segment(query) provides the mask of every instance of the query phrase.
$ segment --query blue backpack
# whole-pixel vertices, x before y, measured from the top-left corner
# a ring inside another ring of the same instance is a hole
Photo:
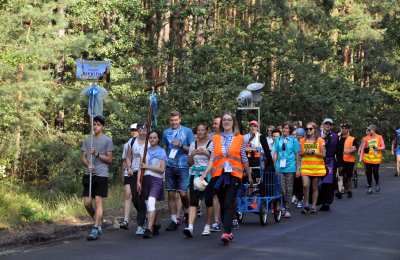
[[[396,143],[397,147],[400,147],[400,128],[399,128],[395,131],[396,137]]]

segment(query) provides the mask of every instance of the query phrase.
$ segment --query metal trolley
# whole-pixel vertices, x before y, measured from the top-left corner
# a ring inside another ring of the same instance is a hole
[[[254,182],[255,183],[251,184],[244,182],[239,190],[237,198],[237,220],[242,224],[247,213],[254,213],[259,215],[259,220],[261,225],[272,224],[273,222],[278,223],[281,221],[282,213],[281,206],[283,202],[283,199],[281,191],[280,176],[273,170],[265,170],[261,167],[251,167],[253,174],[252,174]]]

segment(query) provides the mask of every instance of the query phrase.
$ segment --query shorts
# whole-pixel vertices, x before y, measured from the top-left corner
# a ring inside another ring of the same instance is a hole
[[[108,177],[104,177],[93,175],[92,178],[92,191],[91,195],[93,199],[96,196],[106,198],[108,193]],[[82,179],[83,191],[82,196],[84,197],[88,197],[89,195],[89,184],[90,176],[88,175],[84,175]]]
[[[211,179],[209,183],[204,191],[199,191],[194,189],[193,181],[194,181],[195,176],[191,174],[190,178],[189,191],[189,202],[191,207],[198,207],[200,199],[201,200],[204,196],[206,208],[207,207],[212,207],[213,205],[214,188],[214,183],[215,179]]]
[[[342,164],[342,168],[340,172],[339,171],[339,176],[346,177],[346,178],[350,178],[354,175],[353,174],[355,163],[349,162],[343,162]]]
[[[166,170],[165,174],[166,182],[166,190],[169,191],[176,191],[187,192],[189,183],[189,168],[188,168],[167,167]]]
[[[397,149],[396,147],[395,154],[396,156],[400,156],[400,147],[398,147]]]
[[[158,201],[164,200],[163,179],[149,175],[145,175],[143,179],[143,195],[145,200],[146,200],[150,197],[154,197]]]
[[[135,181],[136,183],[137,178],[136,180],[138,172],[133,172],[133,175],[129,176],[124,176],[124,185],[130,185],[134,184]]]

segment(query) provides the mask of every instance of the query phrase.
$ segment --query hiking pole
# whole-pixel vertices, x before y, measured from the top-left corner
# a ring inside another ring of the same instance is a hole
[[[88,112],[90,119],[91,128],[90,137],[90,146],[89,169],[89,198],[93,197],[92,196],[92,182],[93,178],[94,160],[92,152],[94,144],[94,117],[100,115],[98,116],[103,116],[103,97],[108,93],[105,89],[93,83],[86,88],[80,93],[89,97],[88,108]]]
[[[146,123],[147,131],[145,142],[143,158],[142,157],[142,161],[143,165],[146,162],[148,146],[149,138],[150,133],[152,125],[156,126],[157,124],[157,101],[156,92],[158,88],[164,85],[165,85],[165,81],[163,81],[156,84],[150,88],[145,88],[146,91],[151,90],[152,92],[150,95],[149,100],[149,104]],[[139,181],[142,187],[144,172],[146,171],[142,168],[139,175]]]

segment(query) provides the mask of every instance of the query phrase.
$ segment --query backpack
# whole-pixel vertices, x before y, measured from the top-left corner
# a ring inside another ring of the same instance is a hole
[[[210,144],[211,144],[211,140],[208,140],[208,142],[206,146],[206,148],[207,150]],[[197,141],[196,139],[195,141],[195,148],[196,150],[198,146]]]
[[[129,144],[131,148],[131,150],[136,139],[136,137],[132,137],[131,142]]]
[[[400,128],[399,128],[395,131],[396,137],[395,135],[396,146],[398,146],[399,148],[400,144]]]

